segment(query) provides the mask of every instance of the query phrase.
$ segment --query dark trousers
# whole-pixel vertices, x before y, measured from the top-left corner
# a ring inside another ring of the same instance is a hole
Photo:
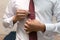
[[[13,31],[9,33],[4,39],[5,40],[15,40],[16,38],[16,31]]]

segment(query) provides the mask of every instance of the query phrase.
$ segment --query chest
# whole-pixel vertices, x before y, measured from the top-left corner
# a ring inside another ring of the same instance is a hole
[[[46,11],[52,11],[53,9],[53,5],[52,1],[48,0],[34,0],[34,2],[36,10],[43,11],[43,12]]]

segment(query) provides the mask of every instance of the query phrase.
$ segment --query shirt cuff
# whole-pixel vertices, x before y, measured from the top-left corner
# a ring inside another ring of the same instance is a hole
[[[54,24],[45,24],[46,28],[46,31],[55,31],[56,28]]]
[[[5,27],[9,27],[9,28],[13,27],[13,19],[12,21],[13,17],[11,17],[6,19],[3,21],[4,28]]]

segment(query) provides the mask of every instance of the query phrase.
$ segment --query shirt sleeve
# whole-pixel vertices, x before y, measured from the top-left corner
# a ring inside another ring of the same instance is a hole
[[[14,1],[13,0],[9,0],[8,6],[6,8],[5,15],[4,13],[3,20],[3,26],[6,27],[10,27],[10,29],[13,25],[13,19],[12,21],[14,14],[15,9],[14,11],[15,7],[14,9]]]
[[[60,33],[60,0],[57,0],[55,4],[54,3],[53,14],[56,18],[57,22],[58,23],[50,24],[45,24],[46,26],[46,31],[51,31],[55,32]]]

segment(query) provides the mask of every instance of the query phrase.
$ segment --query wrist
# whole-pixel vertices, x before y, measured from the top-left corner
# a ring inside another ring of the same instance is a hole
[[[39,30],[43,32],[45,32],[46,28],[45,24],[41,24],[39,27]]]
[[[45,24],[43,24],[42,27],[42,32],[45,32],[46,28]]]
[[[14,16],[13,17],[13,23],[16,23],[17,21],[16,15]]]

